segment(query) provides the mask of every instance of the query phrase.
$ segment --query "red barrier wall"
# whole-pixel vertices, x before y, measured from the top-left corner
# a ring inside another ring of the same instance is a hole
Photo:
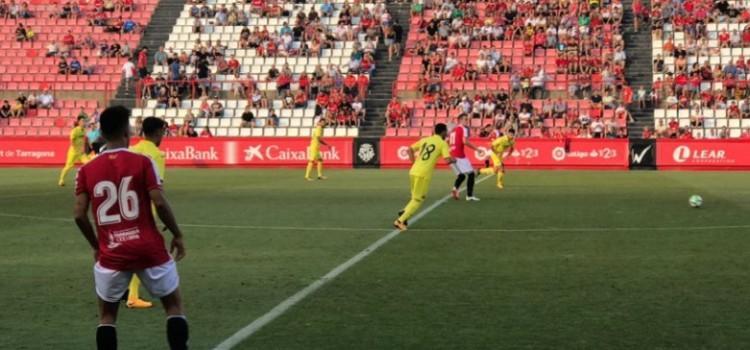
[[[657,141],[657,155],[656,159],[658,169],[669,170],[750,170],[750,140],[683,140],[661,139]]]
[[[304,166],[307,162],[307,149],[310,138],[166,138],[161,146],[166,156],[168,166]],[[0,138],[0,165],[61,166],[65,161],[69,140],[63,137],[53,138],[35,137]],[[331,147],[321,147],[321,152],[328,165],[346,167],[352,167],[352,138],[329,138],[325,140]]]
[[[603,140],[573,139],[568,142],[567,151],[565,142],[559,140],[517,139],[515,149],[512,155],[505,160],[504,164],[510,168],[593,169],[628,169],[628,141],[624,139],[607,139]],[[399,138],[381,138],[381,167],[400,167],[409,165],[407,149],[417,138]],[[475,165],[481,164],[484,160],[472,151],[469,156]],[[489,150],[489,142],[476,140],[471,141],[478,147]]]

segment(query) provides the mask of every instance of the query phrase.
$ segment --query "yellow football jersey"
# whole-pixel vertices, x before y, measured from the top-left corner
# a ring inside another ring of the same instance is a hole
[[[506,135],[495,139],[492,143],[492,149],[495,154],[502,157],[505,151],[509,149],[515,145],[515,140],[510,138],[510,137]]]
[[[76,153],[83,153],[84,151],[85,139],[86,133],[83,127],[77,126],[72,129],[69,137],[71,142],[71,146]]]
[[[311,139],[310,148],[314,150],[319,148],[320,146],[320,138],[322,137],[323,133],[323,127],[321,126],[317,126],[313,131],[311,137]]]
[[[129,149],[135,152],[146,156],[152,159],[156,164],[159,177],[164,181],[165,169],[165,157],[157,146],[152,142],[148,140],[143,139]]]
[[[434,171],[435,166],[439,158],[449,158],[450,156],[449,147],[445,140],[439,135],[434,135],[432,136],[423,138],[415,143],[411,145],[411,149],[418,152],[415,161],[410,170],[410,175],[426,177],[430,177]]]

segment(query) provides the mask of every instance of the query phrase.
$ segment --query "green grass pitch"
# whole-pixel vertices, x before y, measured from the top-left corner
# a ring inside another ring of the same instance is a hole
[[[750,349],[750,217],[750,177],[747,173],[669,172],[510,171],[504,192],[498,191],[491,180],[481,183],[476,191],[482,202],[449,201],[435,209],[405,232],[307,298],[237,347],[246,349]],[[167,193],[186,234],[187,258],[179,265],[193,349],[209,349],[392,230],[389,225],[408,198],[407,170],[331,170],[328,181],[305,183],[300,170],[167,169]],[[56,188],[57,169],[2,169],[0,179],[0,349],[93,349],[97,321],[90,251],[72,221],[72,177],[67,188]],[[164,318],[159,308],[135,311],[122,308],[118,328],[121,349],[166,349]],[[426,206],[448,194],[454,176],[446,170],[436,173]],[[689,208],[688,197],[698,193],[706,200],[702,209]]]

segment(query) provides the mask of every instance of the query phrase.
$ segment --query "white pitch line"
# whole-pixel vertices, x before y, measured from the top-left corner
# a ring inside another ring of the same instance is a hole
[[[389,233],[376,241],[366,248],[309,285],[281,302],[268,312],[244,327],[215,347],[213,350],[227,350],[231,349],[289,310],[289,309],[356,264],[400,234],[402,234],[399,230],[395,229]],[[435,202],[410,219],[411,223],[415,223],[451,198],[451,194],[446,196]],[[487,176],[478,180],[478,184],[494,176]]]

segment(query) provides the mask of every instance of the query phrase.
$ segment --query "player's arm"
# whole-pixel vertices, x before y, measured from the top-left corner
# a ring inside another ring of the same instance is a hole
[[[149,190],[149,196],[156,210],[158,217],[162,221],[172,234],[173,238],[170,246],[170,250],[177,261],[181,260],[186,254],[183,239],[183,235],[177,223],[170,205],[163,192],[160,188]]]
[[[96,255],[98,251],[98,240],[94,229],[90,221],[87,213],[89,208],[90,201],[87,192],[77,194],[74,209],[74,219],[81,233],[88,242]]]
[[[328,147],[329,145],[321,138],[323,137],[318,137],[318,139],[317,137],[318,141],[320,144]]]
[[[449,147],[447,143],[443,142],[441,149],[441,155],[449,165],[455,163],[455,159],[450,156],[450,154]]]

